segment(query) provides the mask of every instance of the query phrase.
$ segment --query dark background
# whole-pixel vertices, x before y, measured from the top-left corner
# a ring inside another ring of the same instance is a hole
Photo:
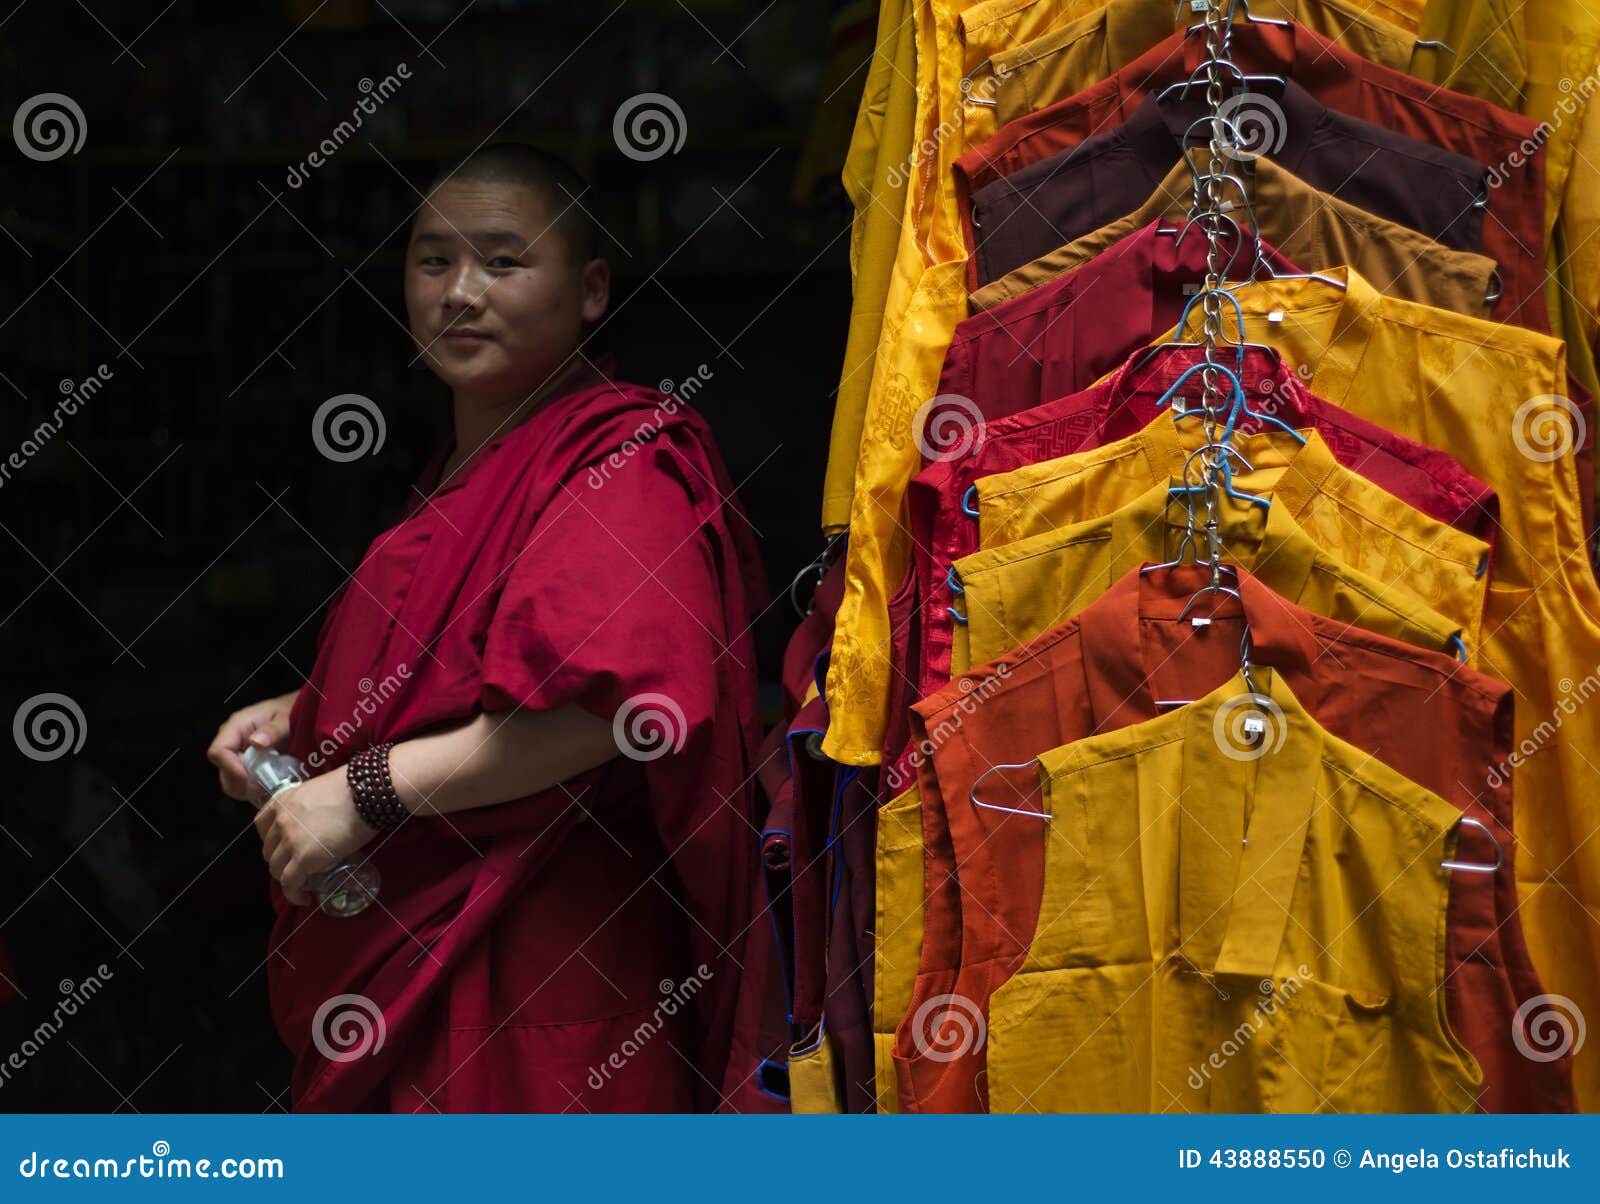
[[[529,140],[568,156],[593,185],[582,201],[613,236],[613,311],[587,350],[615,352],[623,375],[651,384],[710,372],[693,403],[709,416],[762,545],[775,603],[756,628],[769,683],[796,617],[783,593],[794,573],[822,549],[817,522],[827,436],[849,308],[849,208],[837,181],[874,31],[846,6],[811,0],[639,0],[594,4],[557,0],[288,0],[250,3],[6,1],[0,31],[0,96],[8,119],[38,93],[64,93],[83,111],[83,145],[47,162],[24,157],[13,135],[0,146],[0,461],[22,446],[67,390],[105,366],[111,379],[0,487],[0,645],[6,718],[39,693],[66,694],[84,714],[82,747],[46,762],[23,756],[18,739],[1,742],[9,769],[0,788],[0,935],[18,996],[0,1005],[0,1065],[102,963],[111,971],[100,992],[0,1081],[0,1109],[39,1111],[261,1111],[286,1107],[289,1062],[273,1031],[266,1001],[267,876],[245,807],[221,796],[203,751],[230,710],[298,686],[310,664],[324,605],[399,504],[449,423],[448,391],[412,359],[400,287],[407,221],[438,161],[496,139]],[[383,449],[353,463],[331,463],[313,448],[310,419],[323,400],[347,392],[373,398],[387,419]],[[671,95],[687,119],[681,150],[647,163],[621,154],[611,129],[618,106],[642,91]],[[352,138],[294,188],[288,175],[401,62],[411,74]]]

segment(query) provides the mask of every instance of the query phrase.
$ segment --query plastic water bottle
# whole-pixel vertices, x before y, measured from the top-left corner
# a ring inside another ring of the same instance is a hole
[[[320,909],[327,915],[343,918],[353,917],[364,911],[378,895],[381,879],[378,869],[366,859],[358,858],[311,877],[307,884],[318,899]],[[242,759],[247,771],[266,794],[263,805],[279,794],[305,781],[308,776],[303,765],[293,756],[275,749],[262,749],[250,744],[243,752]]]

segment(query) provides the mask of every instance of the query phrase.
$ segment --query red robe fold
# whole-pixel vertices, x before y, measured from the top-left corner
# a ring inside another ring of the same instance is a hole
[[[297,1110],[562,1111],[772,1110],[756,1083],[763,990],[771,969],[769,919],[755,907],[759,822],[754,776],[760,733],[750,621],[766,597],[748,528],[704,420],[673,398],[591,374],[489,445],[424,500],[449,449],[439,449],[398,523],[376,539],[325,618],[313,672],[292,713],[288,749],[322,773],[379,740],[401,740],[484,713],[580,706],[662,755],[616,759],[556,788],[515,801],[410,823],[367,846],[384,879],[379,905],[347,921],[289,905],[277,889],[268,982],[278,1031],[296,1056],[292,1093]]]

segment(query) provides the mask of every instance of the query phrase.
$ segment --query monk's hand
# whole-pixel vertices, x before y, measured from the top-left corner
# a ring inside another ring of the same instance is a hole
[[[378,834],[357,815],[343,768],[317,776],[280,792],[258,811],[254,822],[273,878],[278,881],[287,899],[298,907],[312,902],[307,882],[312,876],[338,865]]]
[[[264,749],[282,745],[289,732],[289,715],[296,696],[296,691],[282,696],[264,700],[235,712],[221,725],[207,750],[207,758],[218,770],[220,787],[225,795],[239,801],[256,801],[261,796],[254,788],[241,758],[247,745],[253,744]]]

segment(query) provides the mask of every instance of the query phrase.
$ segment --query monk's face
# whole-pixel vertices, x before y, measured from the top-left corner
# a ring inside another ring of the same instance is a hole
[[[610,272],[605,260],[577,261],[539,196],[532,189],[510,184],[476,181],[452,181],[438,187],[423,206],[411,232],[405,277],[405,295],[412,337],[429,366],[458,396],[500,403],[519,401],[538,390],[579,347],[584,323],[597,321],[606,310]]]

